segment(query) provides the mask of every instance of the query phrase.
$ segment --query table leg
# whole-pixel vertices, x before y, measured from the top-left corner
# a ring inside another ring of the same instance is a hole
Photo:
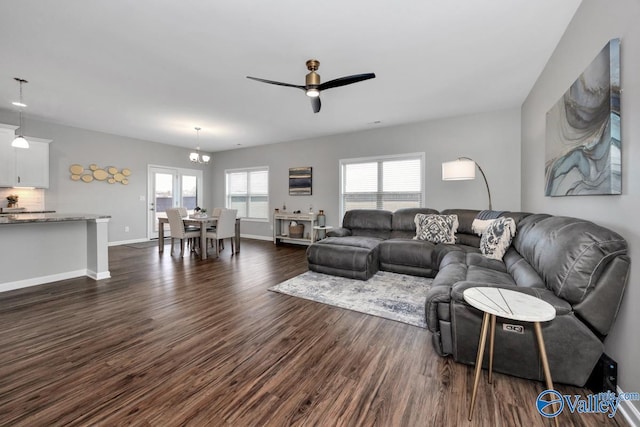
[[[474,378],[474,382],[471,401],[469,409],[468,420],[471,421],[474,408],[475,400],[477,392],[477,389],[481,373],[485,346],[486,341],[487,331],[489,324],[490,314],[485,311],[483,318],[480,337],[478,346]]]
[[[490,326],[489,349],[489,355],[488,378],[488,383],[492,385],[492,370],[493,366],[494,348],[495,335],[496,319],[496,315],[492,314],[490,316]]]
[[[158,238],[159,252],[162,253],[164,249],[164,225],[159,219],[158,222]]]
[[[541,327],[539,322],[533,322],[538,345],[545,378],[546,386],[548,390],[553,390],[553,385],[548,362],[544,340],[542,334]],[[554,419],[556,426],[560,425],[559,424],[557,415]],[[556,408],[555,404],[552,404],[552,408],[555,413]]]
[[[205,261],[208,257],[208,250],[206,242],[206,234],[207,224],[203,222],[202,224],[201,222],[201,232],[200,245],[201,259]]]
[[[235,226],[235,253],[239,253],[240,251],[240,222],[241,221],[237,220]]]

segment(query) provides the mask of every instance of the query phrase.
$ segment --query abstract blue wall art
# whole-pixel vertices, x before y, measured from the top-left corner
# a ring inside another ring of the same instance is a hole
[[[289,194],[294,196],[299,195],[312,195],[312,167],[297,167],[295,168],[289,168]]]
[[[607,44],[562,97],[546,115],[545,196],[559,196],[613,194],[621,194],[621,173],[620,96],[620,39],[613,39]]]

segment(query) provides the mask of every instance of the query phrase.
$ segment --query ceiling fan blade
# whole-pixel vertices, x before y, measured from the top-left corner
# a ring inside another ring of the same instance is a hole
[[[314,113],[318,113],[319,112],[321,108],[321,103],[319,95],[318,97],[311,97],[311,102]]]
[[[306,90],[305,86],[303,86],[291,84],[280,82],[263,79],[249,76],[246,78],[261,82],[271,84],[289,87],[300,88],[298,89]]]
[[[318,86],[318,90],[322,91],[328,89],[342,86],[351,84],[365,80],[375,78],[375,73],[364,73],[366,74],[361,74],[342,77],[323,83]]]

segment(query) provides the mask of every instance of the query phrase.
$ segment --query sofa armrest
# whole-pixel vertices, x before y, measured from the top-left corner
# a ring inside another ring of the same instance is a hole
[[[501,288],[522,293],[536,297],[552,305],[556,311],[556,316],[565,315],[570,313],[573,311],[572,307],[567,301],[560,298],[555,295],[554,292],[545,288],[530,288],[514,286],[492,284],[488,283],[468,281],[462,281],[454,284],[451,290],[451,300],[457,302],[466,303],[463,296],[464,290],[474,287],[488,287]]]
[[[428,291],[425,304],[425,310],[427,327],[431,332],[435,333],[439,331],[439,307],[440,303],[449,303],[451,300],[451,287],[446,285],[434,286]]]
[[[327,232],[327,237],[344,237],[351,236],[352,234],[350,229],[344,228],[339,228],[328,231]]]

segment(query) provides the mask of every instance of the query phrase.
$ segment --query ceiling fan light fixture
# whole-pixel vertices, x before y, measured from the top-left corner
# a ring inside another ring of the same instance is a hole
[[[320,95],[320,91],[316,88],[310,88],[306,90],[306,95],[310,97],[317,97]]]

